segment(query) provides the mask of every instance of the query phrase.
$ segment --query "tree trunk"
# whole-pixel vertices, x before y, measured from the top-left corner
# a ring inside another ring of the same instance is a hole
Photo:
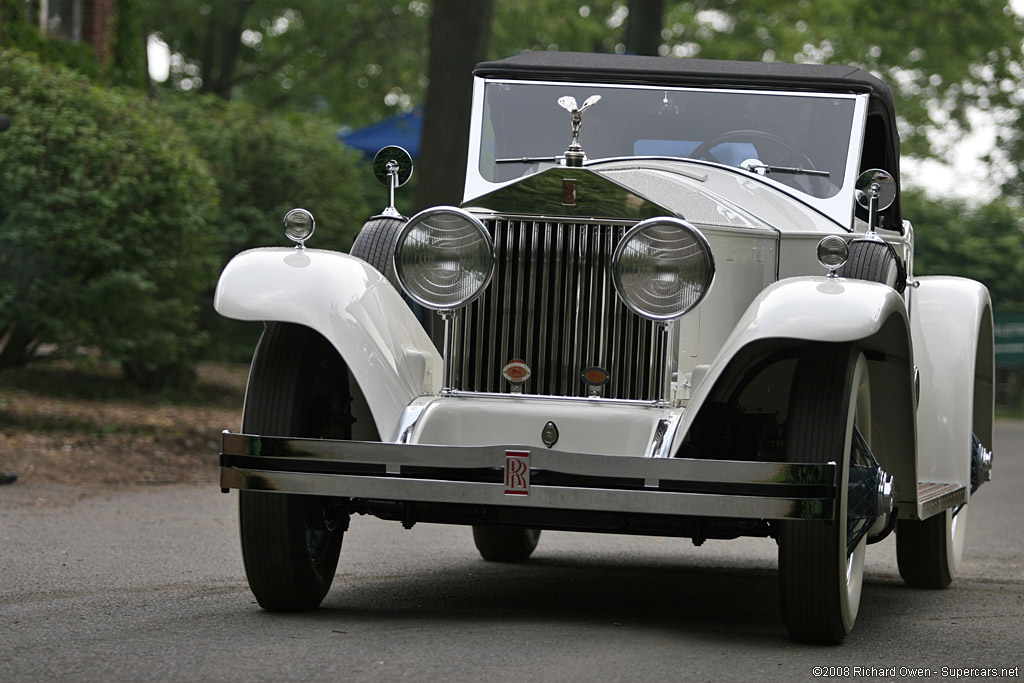
[[[484,59],[490,35],[493,0],[435,0],[431,22],[430,56],[428,68],[429,86],[426,98],[415,201],[416,209],[441,204],[457,205],[461,202],[465,174],[471,107],[473,66]]]
[[[252,0],[237,0],[233,6],[223,2],[213,5],[209,16],[207,40],[201,63],[203,83],[201,88],[202,92],[214,94],[225,100],[231,99],[241,42],[240,38],[245,20],[252,6]]]
[[[658,50],[661,44],[661,35],[663,16],[663,0],[629,0],[625,42],[626,52],[641,55],[658,55]]]

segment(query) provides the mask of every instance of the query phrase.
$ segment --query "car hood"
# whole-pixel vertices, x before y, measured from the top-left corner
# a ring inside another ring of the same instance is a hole
[[[675,216],[702,227],[817,231],[822,229],[823,217],[784,192],[748,176],[717,168],[671,162],[621,160],[584,168],[555,167],[517,181],[463,203],[465,209],[509,215],[548,217],[566,217],[623,221],[637,221],[658,216]]]

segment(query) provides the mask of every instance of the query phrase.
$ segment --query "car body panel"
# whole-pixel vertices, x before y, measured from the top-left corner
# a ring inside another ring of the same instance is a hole
[[[992,339],[992,308],[987,288],[974,281],[956,277],[928,276],[919,278],[919,286],[912,290],[912,332],[920,372],[921,396],[917,416],[919,438],[918,461],[919,481],[956,483],[970,488],[971,480],[970,460],[962,454],[970,452],[972,433],[984,443],[991,444],[994,369],[992,351],[981,342]]]
[[[214,306],[221,315],[238,320],[287,322],[301,324],[316,330],[331,342],[345,361],[359,385],[376,423],[378,433],[388,438],[396,432],[402,412],[415,397],[438,392],[441,388],[442,360],[423,328],[394,288],[377,270],[357,258],[334,252],[309,249],[266,248],[242,252],[226,266],[217,285]]]

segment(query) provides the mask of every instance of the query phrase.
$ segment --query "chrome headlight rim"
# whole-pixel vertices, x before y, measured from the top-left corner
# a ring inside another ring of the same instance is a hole
[[[686,315],[702,303],[713,286],[716,274],[716,268],[713,254],[709,242],[700,230],[685,220],[669,216],[662,216],[643,220],[628,230],[614,250],[612,258],[612,277],[617,296],[633,312],[646,319],[666,323],[676,320]],[[669,225],[688,233],[697,243],[707,261],[708,277],[699,296],[691,303],[672,313],[660,314],[645,310],[623,293],[627,291],[622,281],[620,266],[624,254],[635,236],[656,225]]]
[[[827,235],[818,242],[815,253],[819,264],[831,273],[836,272],[846,264],[849,258],[849,243],[839,235]]]
[[[452,206],[437,206],[420,211],[408,220],[398,235],[395,245],[393,260],[395,274],[403,292],[417,303],[429,309],[443,313],[453,311],[469,305],[483,294],[493,277],[496,264],[496,258],[493,240],[482,221],[464,209]],[[475,228],[485,244],[489,261],[482,278],[474,292],[458,299],[442,303],[423,296],[407,279],[402,258],[409,234],[428,218],[441,214],[455,215]]]
[[[316,227],[316,222],[312,213],[306,209],[302,208],[293,208],[286,213],[283,220],[284,231],[287,238],[296,243],[298,247],[302,248],[307,240],[311,238],[315,231]]]

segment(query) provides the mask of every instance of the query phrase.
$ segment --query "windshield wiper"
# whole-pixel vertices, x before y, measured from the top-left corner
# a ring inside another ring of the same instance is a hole
[[[521,157],[509,158],[495,159],[494,163],[527,163],[550,162],[557,162],[562,159],[564,159],[564,156],[551,156],[549,157]]]
[[[753,159],[748,159],[740,164],[740,167],[750,172],[763,176],[769,173],[782,173],[808,175],[826,177],[830,177],[830,172],[821,170],[769,165],[765,164]]]

